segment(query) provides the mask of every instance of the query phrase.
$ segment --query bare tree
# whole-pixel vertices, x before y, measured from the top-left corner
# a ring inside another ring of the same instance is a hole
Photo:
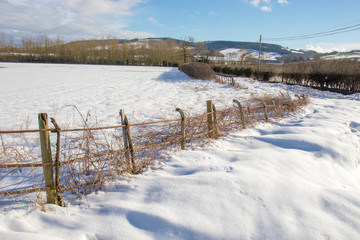
[[[194,38],[192,37],[188,37],[188,39],[184,38],[180,43],[181,52],[183,59],[183,63],[187,63],[188,62],[190,57],[191,57],[191,52],[190,50],[194,42]]]

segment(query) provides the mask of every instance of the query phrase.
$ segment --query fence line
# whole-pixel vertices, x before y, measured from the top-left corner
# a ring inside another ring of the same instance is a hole
[[[42,167],[45,175],[45,187],[35,187],[19,190],[15,188],[10,188],[0,191],[0,196],[4,197],[12,195],[19,195],[36,192],[46,191],[47,202],[63,206],[61,193],[81,189],[79,193],[84,194],[103,184],[107,176],[113,176],[115,170],[117,175],[125,172],[134,173],[140,173],[156,159],[161,152],[178,148],[185,149],[187,144],[193,143],[197,144],[206,143],[207,139],[215,138],[231,130],[229,127],[243,129],[255,122],[268,121],[270,117],[282,117],[297,109],[301,105],[306,104],[306,98],[301,98],[294,100],[283,98],[275,98],[271,99],[256,99],[243,106],[238,100],[233,100],[237,105],[225,109],[217,110],[211,100],[207,102],[207,112],[194,116],[186,116],[180,108],[175,109],[180,113],[181,118],[129,124],[125,115],[122,110],[122,124],[113,126],[87,128],[61,129],[53,117],[51,121],[55,128],[49,128],[47,123],[39,129],[33,130],[0,131],[0,135],[39,132],[41,137],[46,133],[56,133],[56,145],[50,146],[50,138],[46,139],[50,147],[46,153],[41,150],[43,160],[40,164],[35,162],[21,163],[6,163],[12,160],[7,155],[5,150],[7,147],[2,138],[3,151],[0,156],[0,169],[17,169]],[[104,130],[115,130],[120,128],[124,131],[120,135],[116,132],[108,138]],[[70,133],[83,132],[81,136],[67,136],[60,133]],[[135,141],[131,137],[130,127],[138,129],[135,133]],[[91,131],[101,131],[101,136],[94,136]],[[45,120],[44,115],[39,114],[39,119]],[[162,124],[154,129],[149,126]],[[55,148],[55,156],[50,152]],[[41,139],[41,146],[44,147],[44,141]],[[0,181],[5,177],[0,177]]]
[[[216,73],[215,80],[221,83],[233,86],[237,85],[236,84],[233,76],[231,75],[224,74],[220,73]]]

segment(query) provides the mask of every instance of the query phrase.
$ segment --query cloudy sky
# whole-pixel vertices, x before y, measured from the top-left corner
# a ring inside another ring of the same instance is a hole
[[[126,38],[171,37],[181,39],[189,37],[194,37],[196,41],[219,40],[248,41],[257,42],[261,33],[265,42],[279,44],[291,48],[304,48],[322,51],[360,49],[360,0],[183,0],[179,1],[171,0],[0,0],[0,32],[15,38],[46,34],[50,36],[59,36],[68,41],[73,40],[101,38]]]

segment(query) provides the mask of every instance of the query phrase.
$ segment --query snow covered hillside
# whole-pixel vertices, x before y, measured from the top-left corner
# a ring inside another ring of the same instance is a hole
[[[161,168],[149,170],[143,174],[129,177],[118,177],[102,190],[80,199],[67,193],[64,197],[68,207],[46,206],[48,211],[42,212],[37,207],[5,209],[0,213],[0,239],[151,239],[360,239],[360,171],[358,167],[360,152],[360,94],[346,96],[294,86],[264,83],[242,78],[236,79],[243,88],[238,90],[210,81],[192,80],[174,68],[112,66],[92,66],[0,63],[0,129],[16,128],[28,120],[29,128],[36,127],[36,113],[47,112],[56,118],[59,124],[67,121],[74,125],[78,124],[72,108],[66,105],[75,105],[83,112],[91,111],[102,125],[119,123],[118,110],[123,107],[133,122],[172,117],[176,106],[195,113],[204,111],[206,100],[213,99],[218,109],[230,105],[233,98],[244,100],[252,95],[285,93],[296,94],[309,94],[312,102],[302,111],[278,122],[259,124],[253,128],[230,134],[202,148],[182,151],[173,154],[164,161]]]
[[[256,59],[258,59],[258,50],[248,49],[228,48],[226,49],[220,51],[220,53],[225,57],[217,57],[216,60],[222,60],[226,63],[236,62],[240,62],[245,60],[247,56],[250,56]],[[263,51],[261,54],[261,59],[267,61],[277,61],[281,56],[281,55],[275,52],[269,52]]]
[[[351,52],[349,53],[342,53],[330,54],[320,57],[323,59],[328,60],[345,59],[360,59],[360,52]]]

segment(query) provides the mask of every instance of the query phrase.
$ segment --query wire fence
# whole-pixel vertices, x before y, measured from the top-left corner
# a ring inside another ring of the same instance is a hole
[[[91,127],[85,122],[83,128],[71,129],[62,129],[53,117],[51,120],[53,127],[49,127],[49,123],[45,124],[45,128],[30,130],[0,131],[1,140],[0,163],[0,206],[11,206],[17,203],[34,203],[46,195],[45,202],[65,206],[61,195],[66,192],[71,192],[80,196],[94,191],[102,187],[106,181],[119,175],[130,174],[137,174],[154,165],[157,159],[161,159],[163,155],[177,150],[204,145],[210,140],[226,134],[230,131],[247,128],[255,123],[263,121],[273,121],[277,118],[286,116],[306,103],[307,99],[303,96],[293,99],[283,95],[276,97],[267,97],[260,99],[254,99],[241,103],[235,99],[233,106],[225,109],[217,110],[211,101],[207,101],[207,112],[194,116],[189,116],[180,109],[176,109],[180,114],[181,118],[141,123],[129,123],[124,111],[120,111],[121,125],[102,127],[97,126]],[[39,126],[41,120],[47,119],[47,114],[39,114]]]

